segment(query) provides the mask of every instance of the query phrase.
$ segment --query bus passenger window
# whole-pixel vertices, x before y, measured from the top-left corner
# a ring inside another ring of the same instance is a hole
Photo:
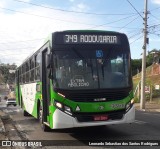
[[[37,67],[35,70],[35,80],[40,80],[40,67]]]
[[[41,56],[39,52],[35,57],[35,65],[36,67],[40,65],[41,57],[39,56]]]

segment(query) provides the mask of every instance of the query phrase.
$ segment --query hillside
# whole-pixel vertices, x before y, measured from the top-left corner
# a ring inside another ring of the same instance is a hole
[[[11,84],[13,84],[15,81],[15,72],[14,74],[13,70],[16,70],[17,66],[15,64],[9,65],[11,64],[6,64],[0,63],[0,84],[8,84],[6,83]]]
[[[152,88],[153,93],[152,97],[155,98],[157,98],[159,101],[160,97],[160,90],[156,90],[155,87],[155,85],[159,85],[160,87],[160,64],[154,64],[146,68],[146,86],[150,86],[150,88]],[[136,87],[141,79],[141,72],[139,73],[134,76],[133,75],[133,79],[134,91]]]
[[[160,85],[160,64],[154,64],[146,68],[146,84],[148,81],[152,84],[156,84],[159,83]],[[133,81],[135,85],[137,81],[137,83],[140,81],[141,77],[141,72],[139,73],[134,76],[133,77]]]
[[[0,85],[3,81],[3,77],[0,73]]]

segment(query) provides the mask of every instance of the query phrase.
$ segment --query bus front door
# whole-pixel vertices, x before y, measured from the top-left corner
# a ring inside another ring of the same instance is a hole
[[[50,80],[48,76],[50,75],[48,75],[49,73],[49,69],[47,69],[48,53],[48,49],[45,49],[42,53],[42,88],[43,104],[43,121],[46,122],[47,122],[47,116],[49,115],[49,111],[50,97]]]

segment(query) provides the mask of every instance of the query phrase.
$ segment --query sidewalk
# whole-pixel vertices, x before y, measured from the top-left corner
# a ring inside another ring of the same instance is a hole
[[[6,140],[7,139],[5,133],[5,128],[2,121],[2,117],[6,116],[5,115],[5,113],[0,110],[0,140]]]
[[[146,102],[145,106],[145,110],[143,111],[152,112],[160,112],[160,104],[159,104],[155,102]],[[138,110],[140,110],[140,103],[135,103],[134,106],[135,104],[135,109]]]

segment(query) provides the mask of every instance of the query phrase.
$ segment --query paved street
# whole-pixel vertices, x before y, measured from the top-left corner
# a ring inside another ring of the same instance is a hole
[[[3,120],[6,130],[11,129],[15,130],[15,128],[16,128],[18,132],[17,136],[19,136],[15,139],[15,133],[8,133],[10,140],[26,140],[26,139],[33,140],[40,140],[38,141],[47,140],[53,140],[52,142],[48,142],[57,145],[64,145],[71,142],[64,140],[72,140],[72,144],[77,143],[79,144],[77,145],[89,145],[87,141],[85,140],[101,140],[99,141],[108,140],[112,140],[116,141],[121,140],[125,141],[130,140],[134,141],[143,140],[149,141],[150,140],[160,140],[160,126],[159,128],[160,120],[160,113],[158,112],[148,112],[136,110],[136,119],[134,123],[133,124],[129,124],[113,125],[103,127],[77,128],[71,129],[57,130],[53,130],[50,132],[43,132],[40,127],[38,120],[37,120],[32,117],[24,117],[22,113],[22,110],[18,107],[11,106],[7,107],[5,107],[5,103],[4,100],[1,104],[1,110],[8,115],[10,115],[10,119],[5,119]],[[55,140],[62,140],[60,141],[53,141]]]
[[[52,149],[56,148],[75,149],[87,149],[94,148],[98,149],[123,148],[131,148],[135,149],[142,148],[146,149],[151,147],[160,149],[160,38],[160,0],[73,0],[0,0],[0,16],[1,20],[0,29],[0,130],[0,149]],[[78,128],[69,128],[71,127],[80,127]]]

